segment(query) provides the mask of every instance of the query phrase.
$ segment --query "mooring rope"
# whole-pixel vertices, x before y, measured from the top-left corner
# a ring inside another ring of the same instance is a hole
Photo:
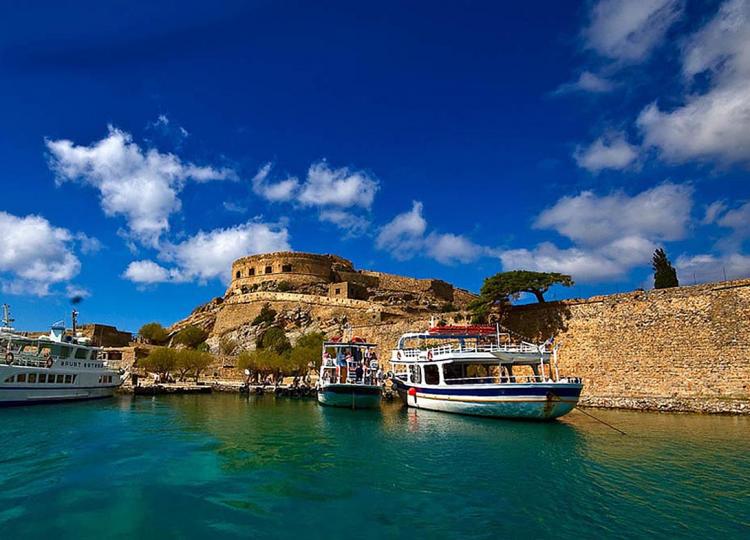
[[[627,435],[625,432],[610,424],[606,422],[587,412],[576,405],[575,409],[584,414],[605,425],[618,432],[623,435]]]

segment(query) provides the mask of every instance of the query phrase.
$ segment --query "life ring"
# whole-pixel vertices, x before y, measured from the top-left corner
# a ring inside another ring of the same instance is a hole
[[[48,356],[47,355],[45,364],[48,369],[52,367],[54,362],[51,356]]]
[[[400,359],[402,358],[402,354],[400,350],[398,350],[397,353],[397,359],[401,360]]]
[[[13,364],[14,360],[14,354],[11,352],[7,352],[5,356],[5,358],[6,364],[10,365]]]

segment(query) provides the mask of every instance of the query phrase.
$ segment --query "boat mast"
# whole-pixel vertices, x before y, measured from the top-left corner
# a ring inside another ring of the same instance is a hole
[[[13,324],[14,320],[11,316],[10,308],[9,304],[3,304],[3,313],[2,324],[4,329],[11,329]]]
[[[71,314],[72,324],[72,334],[74,337],[76,336],[78,312],[74,309],[73,309]]]

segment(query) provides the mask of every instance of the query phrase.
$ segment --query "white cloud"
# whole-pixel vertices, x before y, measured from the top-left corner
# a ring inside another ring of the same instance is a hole
[[[202,182],[234,178],[234,172],[228,169],[216,169],[183,162],[176,155],[161,153],[154,149],[143,150],[134,142],[129,134],[110,126],[108,136],[88,146],[78,145],[69,140],[47,140],[46,144],[50,154],[50,164],[60,182],[69,181],[80,181],[98,189],[105,214],[109,216],[122,215],[127,221],[130,235],[142,243],[157,247],[162,234],[169,230],[169,216],[180,210],[181,204],[178,195],[187,180]]]
[[[68,298],[73,299],[80,299],[87,298],[91,296],[91,292],[87,289],[79,285],[71,284],[66,285],[65,294]]]
[[[706,207],[703,219],[701,220],[701,224],[707,225],[708,224],[715,223],[720,216],[727,208],[725,202],[720,200],[712,203]]]
[[[149,284],[160,283],[169,281],[172,277],[169,270],[150,260],[139,260],[130,263],[123,274],[124,278],[138,284]]]
[[[66,229],[52,226],[44,217],[33,215],[21,217],[0,211],[0,228],[3,232],[0,236],[0,272],[7,275],[2,279],[3,292],[15,294],[31,294],[42,296],[49,294],[50,285],[71,280],[80,270],[80,262],[72,250],[76,236]]]
[[[574,197],[563,197],[552,207],[543,211],[535,221],[534,228],[552,229],[574,242],[570,248],[560,248],[549,242],[542,243],[532,249],[507,250],[499,254],[504,270],[520,269],[561,272],[572,275],[577,281],[591,282],[621,279],[634,267],[647,264],[660,242],[684,238],[689,223],[692,204],[692,191],[690,187],[671,184],[664,184],[632,196],[619,192],[604,196],[598,196],[588,190]]]
[[[298,198],[299,202],[307,206],[319,206],[358,207],[369,209],[379,188],[379,181],[363,171],[354,171],[346,167],[335,169],[330,168],[326,161],[322,161],[310,165],[305,183],[301,187]]]
[[[274,202],[290,201],[294,198],[299,188],[299,180],[295,177],[291,177],[271,184],[268,177],[272,168],[272,163],[267,163],[260,168],[255,176],[252,180],[253,191],[258,195],[269,201]]]
[[[413,201],[411,210],[398,215],[381,229],[376,240],[376,247],[382,250],[389,251],[392,256],[400,261],[413,257],[423,244],[427,225],[427,221],[422,217],[423,204],[417,201]]]
[[[537,219],[534,226],[540,229],[553,229],[577,243],[589,246],[599,246],[607,244],[618,238],[630,236],[638,236],[668,241],[684,238],[689,221],[692,204],[692,190],[689,186],[665,183],[631,197],[624,193],[618,192],[604,196],[598,196],[590,191],[585,191],[574,197],[563,197],[553,206],[543,211]]]
[[[370,225],[370,221],[365,217],[352,212],[349,212],[337,209],[332,209],[328,210],[322,210],[319,215],[319,220],[330,223],[335,225],[346,232],[349,237],[355,237],[360,236],[366,232]]]
[[[434,259],[443,264],[451,264],[456,262],[467,263],[476,260],[485,253],[485,248],[474,243],[466,237],[450,233],[445,233],[441,234],[432,232],[426,239],[425,246],[428,254]]]
[[[593,7],[590,14],[590,25],[583,31],[587,46],[603,56],[623,62],[634,62],[644,60],[654,48],[662,42],[668,29],[678,18],[682,12],[683,2],[679,0],[599,0]]]
[[[398,215],[390,222],[382,227],[376,239],[376,248],[387,251],[398,260],[405,260],[425,254],[443,264],[464,263],[473,261],[484,255],[489,253],[490,249],[476,244],[464,236],[450,233],[442,233],[432,232],[426,235],[427,223],[422,215],[423,204],[417,201],[413,201],[411,210]]]
[[[573,155],[578,166],[584,168],[593,173],[597,173],[604,169],[624,169],[632,165],[638,159],[638,148],[627,141],[622,133],[617,133],[601,137],[596,140],[589,146],[585,148],[577,147]]]
[[[737,279],[750,277],[750,256],[739,253],[731,253],[718,256],[710,254],[702,254],[690,256],[686,255],[679,256],[675,264],[681,284],[687,284],[695,282],[720,281],[725,279]]]
[[[232,227],[204,232],[200,232],[183,242],[164,246],[160,256],[165,261],[174,264],[170,269],[149,260],[133,261],[124,272],[123,277],[136,283],[143,284],[166,282],[198,281],[202,283],[219,277],[224,283],[229,281],[229,270],[233,261],[240,257],[256,253],[289,250],[288,233],[286,228],[264,223],[250,222]]]
[[[714,18],[690,38],[683,50],[682,66],[683,74],[688,82],[705,73],[709,83],[707,92],[688,94],[684,104],[670,111],[662,111],[656,103],[649,104],[640,114],[637,122],[644,135],[645,144],[659,149],[664,159],[673,162],[684,162],[690,160],[715,160],[725,163],[750,163],[750,3],[745,0],[728,0],[722,5]]]
[[[606,93],[611,91],[615,88],[615,84],[611,81],[601,76],[589,71],[583,71],[577,80],[560,85],[554,93],[557,94],[563,94],[580,91],[594,93]]]

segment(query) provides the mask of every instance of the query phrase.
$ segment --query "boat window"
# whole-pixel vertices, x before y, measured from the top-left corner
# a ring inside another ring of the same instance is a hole
[[[439,370],[437,365],[424,365],[424,378],[426,384],[435,385],[439,384]]]
[[[19,374],[18,373],[16,382],[21,383],[25,383],[26,381],[26,374]]]
[[[88,355],[89,351],[88,350],[84,348],[78,347],[75,352],[75,358],[78,359],[86,359]]]
[[[11,375],[10,377],[6,378],[4,382],[7,383],[13,383],[15,380],[15,375]]]
[[[38,378],[38,382],[41,383],[46,383],[46,374],[42,373],[43,374],[39,374]]]
[[[411,382],[413,383],[417,383],[417,384],[421,383],[421,371],[418,365],[412,365],[410,366]]]
[[[56,382],[59,384],[63,383],[64,381],[64,376],[61,374],[59,374],[56,376],[57,378]]]
[[[443,373],[444,379],[446,384],[460,384],[463,377],[463,364],[445,364],[443,367]]]
[[[71,352],[71,347],[67,346],[60,346],[60,351],[59,353],[61,357],[66,358],[70,356]]]
[[[55,382],[55,375],[53,374],[49,374],[47,382],[49,384],[54,384]]]
[[[67,384],[72,383],[72,376],[70,375],[65,375],[65,381],[63,381]]]
[[[35,373],[32,373],[28,374],[28,382],[31,383],[36,383],[37,381],[37,374]]]

